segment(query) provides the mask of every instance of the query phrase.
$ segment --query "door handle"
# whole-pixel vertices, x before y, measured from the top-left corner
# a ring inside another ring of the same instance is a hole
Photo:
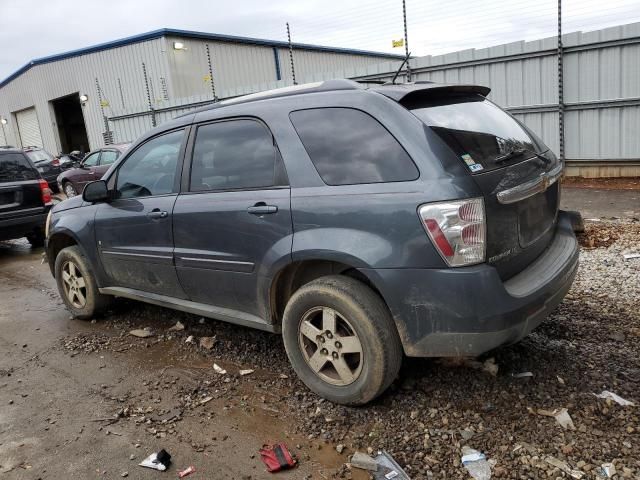
[[[168,217],[168,212],[166,211],[162,211],[156,208],[146,214],[151,219],[163,219]]]
[[[247,208],[247,212],[251,214],[257,215],[272,214],[277,213],[279,207],[272,205],[268,205],[264,202],[259,202],[254,205]]]

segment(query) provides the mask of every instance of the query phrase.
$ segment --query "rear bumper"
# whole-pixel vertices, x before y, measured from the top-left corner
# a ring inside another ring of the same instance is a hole
[[[553,242],[528,268],[503,283],[494,268],[485,264],[462,268],[438,269],[366,269],[362,270],[379,288],[390,309],[398,328],[405,352],[409,356],[431,357],[438,356],[476,356],[501,345],[517,342],[536,328],[562,300],[569,289],[576,275],[579,249],[569,216],[561,211]]]
[[[9,218],[0,219],[0,240],[6,240],[19,238],[23,237],[32,232],[40,229],[44,231],[47,215],[50,207],[44,208],[42,213],[20,216]]]

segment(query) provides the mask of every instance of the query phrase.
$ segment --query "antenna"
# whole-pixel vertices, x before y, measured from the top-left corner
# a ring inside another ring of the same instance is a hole
[[[288,42],[291,67],[293,83],[295,85],[297,85],[295,74],[294,60],[293,53],[293,49],[291,40],[290,27],[288,22],[286,23]]]
[[[397,78],[405,64],[409,60],[411,53],[407,51],[407,55],[396,72],[391,82],[393,84],[395,84]]]

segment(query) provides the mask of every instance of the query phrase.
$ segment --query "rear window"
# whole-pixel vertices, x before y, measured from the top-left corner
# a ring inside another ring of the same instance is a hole
[[[472,173],[478,173],[515,163],[531,156],[531,152],[537,151],[531,138],[521,125],[505,112],[491,102],[480,96],[465,96],[433,100],[423,100],[407,106],[414,114],[435,131],[466,165]]]
[[[35,150],[31,151],[27,151],[25,152],[32,162],[36,163],[44,161],[51,160],[52,158],[46,151],[42,150]]]
[[[295,111],[290,114],[290,118],[310,158],[323,181],[329,185],[343,185],[406,181],[416,180],[419,176],[419,171],[407,153],[394,137],[376,119],[361,111],[348,108],[323,108]]]
[[[33,167],[25,156],[21,153],[4,153],[0,152],[0,182],[31,180],[39,178],[37,171]]]

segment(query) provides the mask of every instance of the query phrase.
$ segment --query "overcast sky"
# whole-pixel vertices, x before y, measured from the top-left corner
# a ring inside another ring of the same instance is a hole
[[[290,22],[294,41],[343,47],[403,53],[401,49],[391,48],[391,41],[403,37],[402,0],[224,0],[0,0],[0,80],[33,59],[165,27],[282,40],[286,39],[285,22]],[[484,0],[407,0],[408,32],[410,49],[413,55],[437,54],[468,48],[478,48],[518,40],[528,40],[555,35],[557,5],[556,0],[514,0],[506,1]],[[586,31],[614,25],[640,21],[640,0],[563,0],[564,32],[580,30]]]

